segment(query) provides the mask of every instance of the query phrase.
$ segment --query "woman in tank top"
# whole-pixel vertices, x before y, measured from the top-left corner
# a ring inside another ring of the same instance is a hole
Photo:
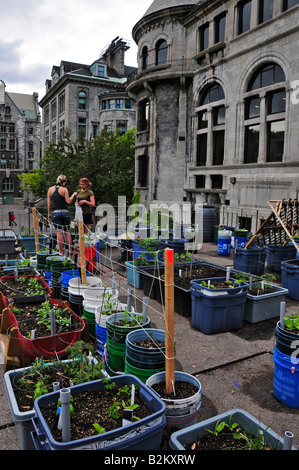
[[[69,254],[73,253],[71,236],[69,232],[70,220],[70,214],[67,206],[69,205],[77,194],[75,191],[70,198],[68,191],[66,187],[67,180],[65,175],[59,175],[56,182],[56,185],[49,188],[47,196],[48,208],[48,216],[57,232],[57,242],[59,251],[59,255],[63,255],[64,240],[67,242]]]

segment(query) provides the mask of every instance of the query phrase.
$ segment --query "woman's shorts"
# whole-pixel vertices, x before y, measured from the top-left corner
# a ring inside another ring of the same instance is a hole
[[[92,223],[92,214],[90,213],[84,214],[83,212],[83,221],[84,225],[91,225]]]
[[[51,220],[53,224],[56,229],[64,230],[69,228],[71,219],[70,218],[70,214],[68,210],[56,210],[52,212],[51,216]]]

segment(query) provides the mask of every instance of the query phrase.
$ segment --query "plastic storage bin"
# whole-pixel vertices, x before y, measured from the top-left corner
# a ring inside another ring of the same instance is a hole
[[[247,291],[248,291],[248,284],[244,283],[237,283],[235,288],[219,289],[210,289],[201,285],[202,280],[208,282],[208,278],[196,281],[191,281],[192,307],[192,311],[191,322],[192,326],[206,334],[212,334],[230,331],[242,328]],[[226,278],[213,278],[212,282],[223,281]]]
[[[263,247],[250,247],[246,249],[244,248],[235,248],[234,253],[234,269],[248,273],[254,274],[260,277],[264,273],[266,256],[266,249]]]
[[[281,262],[294,259],[296,256],[297,251],[293,243],[285,246],[271,245],[266,246],[267,264],[268,268],[277,272],[281,272]]]
[[[103,434],[98,434],[87,438],[66,442],[59,442],[53,439],[52,435],[49,428],[42,415],[42,407],[50,403],[56,403],[59,397],[59,392],[54,392],[38,398],[35,402],[34,408],[37,416],[32,420],[36,431],[32,433],[35,444],[37,449],[48,450],[137,450],[158,450],[161,442],[162,432],[166,421],[165,417],[166,407],[162,400],[148,387],[137,378],[131,375],[121,375],[112,378],[114,382],[119,385],[136,385],[141,398],[153,412],[151,415],[138,421],[121,428],[109,431]],[[88,390],[99,390],[105,386],[102,380],[98,380],[69,388],[72,396]]]
[[[216,423],[220,420],[228,424],[231,419],[239,424],[245,431],[254,435],[261,432],[263,433],[265,444],[272,446],[278,450],[282,450],[284,441],[283,438],[270,429],[267,426],[245,411],[240,409],[233,409],[231,410],[195,424],[189,427],[175,432],[171,435],[170,444],[171,449],[175,450],[186,451],[185,445],[193,442],[203,436],[208,434],[208,430],[214,431]],[[291,450],[296,450],[294,446]]]
[[[282,287],[288,289],[288,297],[289,297],[295,300],[299,300],[299,261],[296,259],[285,261],[281,263],[282,279]]]
[[[257,296],[251,295],[248,291],[247,295],[244,314],[244,320],[253,323],[277,317],[279,317],[280,313],[280,303],[284,301],[285,297],[288,293],[288,290],[278,286],[272,285],[275,291],[270,293]]]
[[[128,284],[138,289],[142,289],[143,288],[143,284],[142,275],[139,271],[138,267],[134,265],[132,261],[126,261],[125,263],[127,276],[127,280]]]

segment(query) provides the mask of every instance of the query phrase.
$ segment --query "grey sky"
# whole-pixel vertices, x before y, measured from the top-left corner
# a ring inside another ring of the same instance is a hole
[[[4,80],[7,92],[29,93],[38,92],[40,100],[45,95],[45,80],[51,77],[52,65],[59,65],[61,60],[90,64],[99,56],[103,48],[117,36],[131,41],[131,49],[126,54],[126,64],[136,66],[137,47],[132,38],[131,33],[132,29],[136,23],[144,14],[152,3],[152,0],[115,0],[111,2],[100,0],[89,0],[85,3],[81,0],[16,0],[0,0],[1,21],[0,38],[0,79]]]

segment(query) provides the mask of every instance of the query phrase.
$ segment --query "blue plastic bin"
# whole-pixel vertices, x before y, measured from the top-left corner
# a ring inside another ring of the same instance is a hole
[[[138,267],[134,265],[132,261],[126,261],[125,263],[127,276],[127,280],[128,284],[138,289],[142,289],[143,287],[143,282],[142,273],[139,272]]]
[[[293,264],[298,262],[297,258],[296,260],[291,260],[285,261],[281,263],[282,281],[282,287],[288,289],[288,293],[287,296],[295,300],[299,300],[299,264]]]
[[[195,281],[191,281],[192,308],[191,321],[191,325],[195,328],[206,334],[212,334],[230,331],[242,328],[246,298],[248,290],[248,284],[244,283],[237,283],[235,288],[219,289],[210,289],[201,285],[202,281],[208,282],[208,279],[202,279]],[[225,281],[225,278],[213,278],[211,282]]]
[[[266,247],[267,261],[267,267],[272,270],[279,272],[281,271],[281,262],[294,259],[296,257],[297,251],[294,245],[290,243],[290,245],[281,246],[275,245],[269,245]]]
[[[122,375],[113,377],[113,381],[118,385],[136,385],[141,398],[152,411],[151,415],[129,425],[89,437],[67,442],[59,442],[53,439],[51,432],[42,414],[42,407],[54,402],[56,404],[61,392],[53,392],[38,398],[34,404],[36,415],[32,420],[35,430],[32,435],[35,445],[38,450],[124,450],[159,450],[162,434],[166,421],[165,415],[166,411],[166,406],[162,400],[148,387],[139,379],[131,375]],[[77,394],[90,390],[99,390],[105,386],[102,380],[98,380],[75,386],[70,388],[73,397]]]
[[[244,248],[235,248],[234,251],[234,266],[233,264],[234,269],[240,271],[253,274],[259,276],[260,276],[264,273],[266,256],[266,249],[263,247],[250,247],[246,249]]]

